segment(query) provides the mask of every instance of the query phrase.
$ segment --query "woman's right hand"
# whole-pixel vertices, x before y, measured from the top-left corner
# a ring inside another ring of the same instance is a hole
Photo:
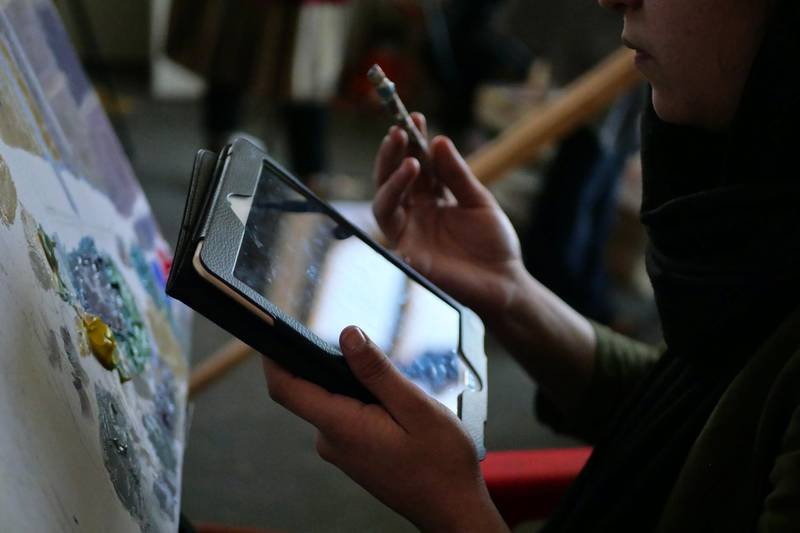
[[[411,266],[460,301],[484,317],[503,312],[512,300],[525,270],[522,264],[519,240],[510,222],[492,195],[477,179],[449,139],[440,135],[430,142],[430,165],[423,172],[405,131],[394,125],[382,142],[376,158],[374,174],[377,190],[373,203],[373,212],[392,249]],[[424,116],[416,112],[411,116],[425,136],[426,129]]]
[[[380,146],[375,166],[375,177],[378,188],[373,204],[373,212],[391,247],[414,268],[461,302],[476,311],[508,350],[565,413],[569,413],[582,397],[594,369],[595,333],[589,322],[529,275],[522,264],[519,241],[514,229],[492,195],[476,178],[448,138],[436,137],[430,144],[430,166],[422,172],[404,131],[394,126]],[[415,113],[412,117],[425,135],[425,121],[423,115]]]

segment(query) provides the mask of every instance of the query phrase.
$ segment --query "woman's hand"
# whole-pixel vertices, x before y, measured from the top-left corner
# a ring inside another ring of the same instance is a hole
[[[317,450],[322,458],[338,467],[384,503],[406,517],[422,530],[442,532],[451,531],[508,531],[488,495],[480,471],[473,443],[453,414],[402,376],[383,353],[357,328],[352,326],[344,330],[340,338],[341,349],[354,375],[377,399],[381,404],[365,404],[352,398],[331,393],[316,385],[292,375],[270,360],[265,360],[265,369],[270,396],[277,402],[318,428]]]
[[[373,212],[391,247],[414,268],[461,302],[475,310],[514,357],[565,412],[570,412],[582,396],[594,369],[595,335],[590,323],[528,274],[522,263],[518,238],[509,221],[491,194],[476,178],[450,141],[443,137],[435,137],[430,144],[430,164],[423,172],[405,132],[394,126],[383,141],[376,159],[374,175],[378,189],[373,202]],[[425,119],[420,113],[411,115],[421,131],[425,134]]]
[[[434,138],[430,144],[430,167],[422,171],[418,159],[414,158],[406,132],[394,125],[383,141],[375,161],[374,178],[378,188],[373,203],[373,212],[391,247],[415,269],[482,316],[491,316],[502,312],[509,304],[524,272],[518,238],[509,221],[491,194],[475,177],[450,140],[442,136]],[[425,119],[420,113],[413,113],[413,118],[422,132],[426,134]]]

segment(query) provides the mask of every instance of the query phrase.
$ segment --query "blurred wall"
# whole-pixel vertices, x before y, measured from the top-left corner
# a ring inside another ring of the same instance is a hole
[[[151,67],[151,75],[150,82],[152,95],[157,98],[166,99],[197,99],[204,93],[205,87],[203,80],[185,68],[171,60],[167,57],[165,52],[172,0],[150,0],[151,27],[149,48]]]
[[[571,80],[595,64],[606,55],[621,45],[620,37],[622,28],[621,16],[602,8],[594,0],[508,0],[499,19],[500,25],[528,45],[534,55],[546,57],[552,63],[554,80],[560,85]]]
[[[56,5],[61,13],[65,23],[82,58],[89,62],[100,60],[112,66],[131,66],[142,67],[147,65],[149,60],[150,10],[150,0],[55,0]],[[88,31],[93,32],[100,50],[90,49],[91,45],[86,36]],[[87,15],[89,24],[87,29],[78,13],[81,8]]]

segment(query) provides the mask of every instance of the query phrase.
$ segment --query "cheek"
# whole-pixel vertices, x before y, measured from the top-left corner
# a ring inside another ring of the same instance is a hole
[[[717,40],[705,29],[699,28],[697,22],[688,22],[684,20],[682,25],[674,24],[669,32],[663,32],[664,38],[655,60],[648,72],[647,65],[641,70],[652,84],[654,108],[662,120],[675,123],[690,123],[702,120],[709,108],[714,106],[716,100],[727,88],[721,72],[724,56]]]
[[[652,0],[644,7],[649,7],[648,19],[656,60],[649,70],[643,67],[643,73],[653,85],[653,104],[660,117],[672,122],[718,126],[731,118],[737,108],[740,95],[757,51],[766,14],[763,3],[750,0]]]

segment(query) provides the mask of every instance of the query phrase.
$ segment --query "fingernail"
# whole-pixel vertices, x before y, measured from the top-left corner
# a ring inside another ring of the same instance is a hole
[[[404,160],[405,170],[408,174],[412,174],[416,171],[420,164],[417,158],[413,157],[406,157]]]
[[[362,330],[357,327],[350,327],[344,331],[341,341],[342,347],[349,351],[358,351],[366,342],[366,338]]]

